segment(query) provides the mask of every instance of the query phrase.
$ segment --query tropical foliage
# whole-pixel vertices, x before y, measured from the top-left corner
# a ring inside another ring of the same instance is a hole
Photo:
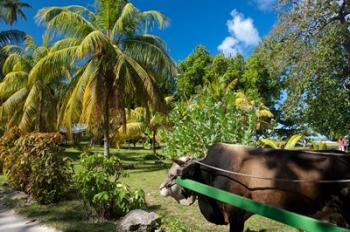
[[[16,0],[0,0],[0,23],[10,24],[11,25],[15,23],[19,17],[26,19],[26,17],[22,9],[25,8],[29,8],[30,6],[29,4]],[[13,43],[17,43],[23,41],[24,37],[25,37],[25,33],[21,31],[13,29],[9,30],[3,31],[0,31],[0,67],[1,67],[6,57],[6,55],[1,49],[2,46]],[[0,78],[3,77],[1,71],[0,73]]]
[[[91,207],[99,217],[108,219],[121,217],[131,210],[137,208],[141,208],[145,206],[145,198],[143,190],[130,191],[129,187],[119,182],[119,178],[121,177],[123,172],[121,168],[120,161],[115,157],[107,158],[101,154],[93,154],[83,153],[81,156],[80,164],[82,168],[78,172],[75,177],[77,185],[87,206]]]
[[[63,198],[65,192],[69,190],[72,177],[72,168],[67,160],[59,153],[63,150],[58,144],[62,139],[60,135],[55,133],[32,133],[19,137],[12,146],[6,146],[9,152],[3,156],[4,162],[4,172],[6,175],[11,186],[18,190],[24,191],[31,195],[36,200],[40,203],[47,204],[59,201]]]
[[[1,0],[0,3],[0,20],[1,20],[11,25],[15,23],[18,19],[18,17],[22,18],[26,20],[27,19],[26,16],[23,11],[24,8],[30,8],[30,4],[15,0]]]
[[[63,75],[67,72],[68,67],[62,67],[61,73],[50,73],[52,72],[42,73],[36,71],[39,69],[44,69],[44,61],[52,52],[52,48],[49,44],[50,37],[46,34],[43,35],[43,43],[40,47],[36,45],[33,38],[26,34],[24,48],[16,45],[8,45],[3,47],[3,50],[7,56],[3,66],[3,72],[4,78],[0,85],[0,100],[2,103],[0,107],[0,119],[3,127],[7,130],[16,125],[24,132],[33,131],[55,131],[57,120],[57,104],[61,94],[60,89],[64,83],[68,81]]]
[[[91,130],[95,132],[101,129],[104,133],[105,149],[105,155],[108,155],[110,118],[116,119],[119,126],[125,124],[125,109],[132,99],[137,99],[140,105],[158,111],[164,111],[164,102],[158,91],[156,83],[159,77],[167,78],[175,75],[175,69],[173,63],[166,51],[165,45],[159,37],[144,32],[152,28],[154,24],[158,24],[161,29],[168,24],[167,17],[156,11],[140,11],[132,4],[127,1],[99,0],[96,4],[96,11],[92,12],[88,9],[80,6],[50,7],[40,10],[37,15],[38,22],[46,24],[50,32],[62,34],[67,37],[55,44],[56,51],[44,60],[45,67],[36,69],[34,73],[40,75],[47,72],[56,73],[61,70],[60,65],[67,63],[78,64],[83,68],[74,77],[70,85],[60,111],[58,124],[66,127],[69,133],[72,123],[83,122],[88,124]]]
[[[210,90],[206,90],[204,93],[194,97],[189,102],[178,102],[169,116],[169,120],[172,126],[171,130],[163,130],[163,137],[166,142],[165,147],[165,152],[168,157],[180,157],[185,155],[189,155],[197,158],[204,157],[209,146],[219,142],[247,144],[253,145],[255,142],[255,134],[257,127],[257,109],[254,107],[244,108],[235,104],[237,97],[235,93],[229,92],[220,99],[214,97],[210,94]]]
[[[295,134],[297,135],[294,135],[287,140],[287,142],[277,142],[270,139],[265,139],[263,138],[259,139],[259,142],[263,144],[265,147],[269,147],[275,149],[281,149],[292,150],[296,148],[296,145],[299,140],[304,136],[300,134]]]
[[[349,25],[350,5],[349,1],[335,1],[331,0],[319,1],[297,1],[285,0],[280,2],[279,13],[280,17],[274,29],[264,41],[264,51],[269,57],[275,80],[279,82],[284,91],[286,99],[280,108],[282,123],[288,124],[297,129],[302,130],[306,127],[310,127],[315,131],[333,137],[347,133],[350,128],[348,123],[350,112],[349,89],[350,61],[350,36]]]

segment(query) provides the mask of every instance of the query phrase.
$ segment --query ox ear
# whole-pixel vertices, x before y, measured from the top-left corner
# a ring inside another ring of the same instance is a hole
[[[183,161],[178,159],[172,159],[172,161],[180,166],[184,166],[186,162]]]

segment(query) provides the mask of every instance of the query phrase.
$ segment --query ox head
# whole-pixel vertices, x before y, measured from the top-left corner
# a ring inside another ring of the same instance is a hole
[[[174,161],[168,173],[167,177],[160,187],[160,194],[165,197],[171,196],[179,203],[182,205],[190,205],[194,203],[196,198],[193,192],[182,187],[176,184],[176,179],[178,176],[189,177],[194,171],[195,166],[193,162],[193,158],[187,157],[183,157],[178,160],[174,160]]]

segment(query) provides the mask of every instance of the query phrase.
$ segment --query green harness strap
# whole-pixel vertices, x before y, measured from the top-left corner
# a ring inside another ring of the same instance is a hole
[[[223,202],[256,214],[258,214],[275,220],[291,226],[297,228],[307,231],[312,232],[349,232],[350,230],[345,228],[338,227],[332,224],[325,223],[317,220],[316,219],[281,209],[257,202],[239,195],[224,191],[189,179],[183,179],[177,176],[176,183],[183,187]]]

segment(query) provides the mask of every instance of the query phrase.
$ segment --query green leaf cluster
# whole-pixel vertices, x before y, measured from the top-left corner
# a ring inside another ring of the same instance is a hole
[[[116,157],[107,158],[101,154],[96,154],[82,153],[80,161],[81,169],[76,173],[75,178],[76,185],[79,189],[84,201],[89,208],[94,210],[98,217],[110,219],[123,216],[133,209],[137,208],[141,208],[145,206],[145,196],[142,190],[131,191],[128,186],[121,183],[119,179],[123,173],[120,162]]]
[[[60,135],[55,133],[29,133],[31,134],[24,135],[17,139],[13,146],[8,148],[10,152],[4,157],[4,172],[8,178],[8,182],[16,189],[24,191],[31,195],[34,199],[43,204],[48,204],[56,202],[64,198],[66,192],[70,189],[73,171],[72,167],[67,159],[63,157],[61,153],[62,149],[59,145],[59,143],[62,139]]]
[[[254,52],[246,61],[243,56],[239,54],[233,57],[225,57],[222,53],[215,56],[210,55],[208,51],[203,46],[199,45],[187,58],[178,64],[178,68],[179,74],[176,79],[177,87],[177,94],[180,99],[187,100],[192,96],[201,92],[203,88],[207,87],[219,89],[230,85],[230,90],[242,91],[251,98],[260,100],[268,108],[273,109],[278,99],[280,89],[277,81],[273,78],[272,71],[270,67],[269,58],[260,46]],[[219,88],[219,85],[224,86]]]
[[[162,131],[162,136],[166,142],[165,147],[165,152],[168,157],[192,156],[197,158],[204,157],[209,146],[220,142],[246,144],[253,145],[255,142],[255,134],[257,126],[257,111],[254,107],[242,109],[237,108],[235,104],[236,94],[230,91],[219,99],[214,97],[210,92],[207,91],[193,98],[188,102],[180,102],[176,103],[173,110],[169,116],[169,120],[172,124],[171,129]]]
[[[349,89],[350,64],[349,60],[350,48],[350,34],[349,27],[350,5],[349,1],[335,1],[331,0],[317,1],[297,1],[285,0],[280,2],[278,21],[270,34],[263,42],[263,49],[270,59],[271,66],[274,74],[275,80],[279,82],[284,93],[280,108],[281,112],[280,117],[281,123],[295,128],[300,132],[305,132],[307,127],[317,132],[334,138],[348,133],[350,127],[348,122],[350,113]]]

